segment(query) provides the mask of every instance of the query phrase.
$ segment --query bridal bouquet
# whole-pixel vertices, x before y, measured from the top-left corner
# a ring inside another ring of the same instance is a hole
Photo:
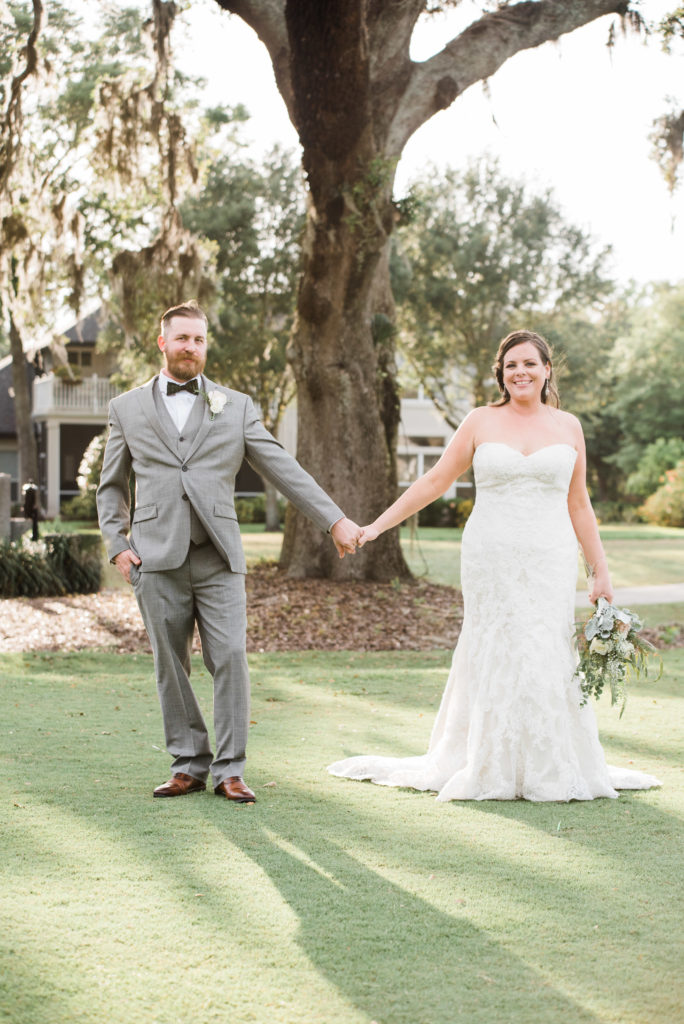
[[[647,657],[657,653],[656,648],[639,634],[643,624],[638,616],[627,609],[616,608],[601,596],[597,601],[596,610],[584,626],[580,625],[577,636],[579,662],[577,670],[582,690],[582,706],[586,704],[591,695],[598,699],[606,683],[610,684],[612,704],[620,703],[620,718],[624,711],[627,696],[625,684],[628,675],[633,674],[635,678],[648,675]],[[663,671],[661,662],[658,678]]]

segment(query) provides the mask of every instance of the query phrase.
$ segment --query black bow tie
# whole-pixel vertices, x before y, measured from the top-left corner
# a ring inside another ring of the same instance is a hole
[[[169,380],[167,382],[167,395],[171,396],[183,391],[196,395],[199,393],[199,388],[197,379],[195,378],[183,384],[179,384]]]

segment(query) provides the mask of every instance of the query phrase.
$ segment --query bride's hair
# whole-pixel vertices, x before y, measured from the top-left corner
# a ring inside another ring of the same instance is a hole
[[[512,348],[520,344],[528,342],[535,346],[540,356],[542,363],[550,367],[550,374],[547,385],[542,389],[541,402],[560,408],[560,400],[554,379],[551,348],[547,341],[540,335],[528,330],[519,330],[511,333],[501,341],[492,369],[502,396],[498,401],[489,403],[494,406],[501,406],[507,404],[510,400],[510,396],[504,385],[503,372],[504,361],[507,354]]]

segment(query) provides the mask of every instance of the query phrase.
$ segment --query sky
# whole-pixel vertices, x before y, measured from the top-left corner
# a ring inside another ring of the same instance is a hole
[[[460,168],[483,154],[498,157],[502,173],[543,192],[549,187],[569,222],[581,227],[601,245],[613,246],[612,273],[621,283],[684,280],[684,185],[671,197],[651,153],[650,135],[653,119],[667,110],[667,97],[676,97],[684,107],[684,46],[673,56],[664,55],[656,38],[648,42],[620,34],[611,52],[606,45],[612,18],[603,18],[552,43],[516,54],[488,81],[488,93],[478,84],[469,89],[447,110],[434,117],[410,139],[398,167],[396,194],[401,197],[411,179],[418,178],[431,166]],[[251,115],[245,134],[257,154],[277,142],[298,151],[298,140],[276,87],[267,51],[254,32],[238,18],[223,13],[212,0],[196,0],[185,16],[189,29],[175,45],[176,58],[185,70],[206,77],[208,102],[243,103]],[[418,22],[411,53],[416,61],[428,58],[478,15],[478,5],[465,0],[459,10]],[[674,0],[643,0],[642,12],[654,21],[676,5]]]

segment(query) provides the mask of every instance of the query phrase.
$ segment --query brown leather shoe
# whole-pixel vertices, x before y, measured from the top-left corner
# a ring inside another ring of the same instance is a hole
[[[214,789],[215,795],[224,797],[231,801],[241,803],[255,803],[255,795],[244,783],[243,779],[237,775],[224,780]]]
[[[185,795],[193,792],[206,790],[206,786],[205,782],[184,773],[176,773],[169,781],[155,789],[153,793],[153,797],[173,797]]]

